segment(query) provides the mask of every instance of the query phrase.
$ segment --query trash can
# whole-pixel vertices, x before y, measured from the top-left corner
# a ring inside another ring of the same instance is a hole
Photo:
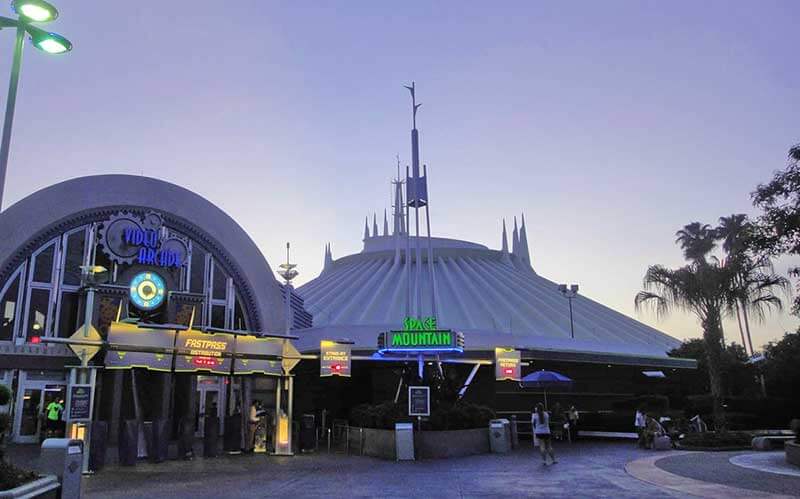
[[[168,449],[168,436],[167,419],[159,418],[149,422],[144,422],[144,430],[147,450],[148,460],[154,463],[160,463],[167,459]]]
[[[396,449],[396,460],[414,460],[414,440],[413,423],[395,423]]]
[[[79,499],[81,495],[81,484],[83,453],[83,441],[65,438],[49,438],[42,443],[39,462],[40,470],[44,473],[58,476],[61,486],[60,498],[65,499]]]
[[[317,446],[317,438],[316,433],[315,418],[315,414],[304,414],[301,416],[300,429],[300,449],[302,453],[306,453],[315,451]]]
[[[511,449],[511,440],[510,423],[508,419],[492,419],[489,425],[490,443],[491,453],[508,453]]]

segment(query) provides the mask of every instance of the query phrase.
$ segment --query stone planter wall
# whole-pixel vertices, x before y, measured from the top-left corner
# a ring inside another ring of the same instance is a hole
[[[795,466],[800,467],[800,443],[794,442],[786,442],[785,445],[786,461],[791,464]]]
[[[56,499],[59,495],[60,484],[56,476],[48,475],[10,490],[0,491],[0,499],[24,498],[49,499]]]
[[[431,431],[415,432],[415,458],[420,459],[458,457],[486,453],[490,452],[489,429],[480,429],[445,431]],[[361,454],[363,448],[363,455],[392,460],[396,459],[396,447],[395,432],[391,430],[372,429],[366,428],[350,428],[349,454],[357,455]]]
[[[477,429],[445,431],[425,431],[416,433],[415,444],[415,450],[418,459],[459,457],[486,453],[490,452],[489,428],[479,428]]]

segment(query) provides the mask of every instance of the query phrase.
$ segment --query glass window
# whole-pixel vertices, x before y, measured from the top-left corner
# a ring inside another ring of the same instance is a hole
[[[226,299],[227,276],[220,266],[219,266],[215,260],[213,270],[213,289],[212,298],[217,299]]]
[[[219,305],[212,305],[211,322],[211,327],[222,328],[226,328],[225,319],[225,306]]]
[[[205,259],[206,253],[198,244],[193,244],[191,259],[191,273],[190,292],[197,293],[204,293]]]
[[[111,282],[113,279],[113,264],[106,254],[98,247],[96,245],[95,250],[95,254],[94,265],[101,266],[105,268],[109,271],[109,281]],[[121,273],[121,269],[120,271],[117,273]]]
[[[83,259],[85,243],[85,230],[81,230],[67,236],[67,246],[65,254],[64,276],[63,280],[64,284],[73,285],[80,285],[81,272],[80,268],[83,264]]]
[[[35,336],[44,336],[46,326],[48,311],[50,291],[42,289],[31,289],[30,296],[30,300],[28,316],[28,338]]]
[[[19,287],[20,275],[18,274],[7,289],[4,296],[0,300],[0,341],[11,341],[13,338],[13,333],[18,303],[17,303]]]
[[[237,295],[236,299],[234,311],[234,320],[233,329],[242,330],[246,330],[247,328],[246,322],[244,314],[239,297]]]
[[[71,335],[76,331],[79,311],[79,298],[78,293],[72,292],[62,292],[59,315],[57,335],[61,337],[67,337]]]
[[[55,245],[51,244],[48,248],[44,250],[35,257],[33,279],[35,282],[50,283],[52,279],[52,273],[55,250]]]

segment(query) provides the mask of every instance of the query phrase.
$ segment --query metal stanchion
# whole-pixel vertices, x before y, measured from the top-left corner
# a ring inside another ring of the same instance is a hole
[[[331,430],[329,427],[327,430],[327,448],[329,454],[331,451]]]
[[[350,437],[350,429],[349,425],[345,427],[345,435],[346,439],[345,446],[345,455],[349,455],[350,440],[349,435]]]
[[[363,456],[364,447],[363,442],[363,428],[359,428],[359,456]]]

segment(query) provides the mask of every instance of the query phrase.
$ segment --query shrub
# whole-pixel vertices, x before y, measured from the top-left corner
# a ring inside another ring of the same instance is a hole
[[[690,448],[694,447],[703,448],[726,448],[730,447],[745,448],[750,448],[753,434],[749,432],[739,431],[727,431],[722,432],[688,433],[684,437],[680,442],[682,447]]]
[[[432,408],[431,416],[421,424],[424,430],[456,430],[488,427],[489,421],[495,417],[494,411],[487,407],[465,402],[457,402],[453,404],[440,404]],[[349,420],[352,425],[366,428],[387,429],[393,429],[395,424],[399,422],[413,422],[414,418],[408,417],[405,404],[388,401],[376,405],[362,404],[355,407],[350,411]]]
[[[20,469],[4,461],[0,460],[0,491],[9,490],[36,479],[38,478],[37,474],[32,472]]]

